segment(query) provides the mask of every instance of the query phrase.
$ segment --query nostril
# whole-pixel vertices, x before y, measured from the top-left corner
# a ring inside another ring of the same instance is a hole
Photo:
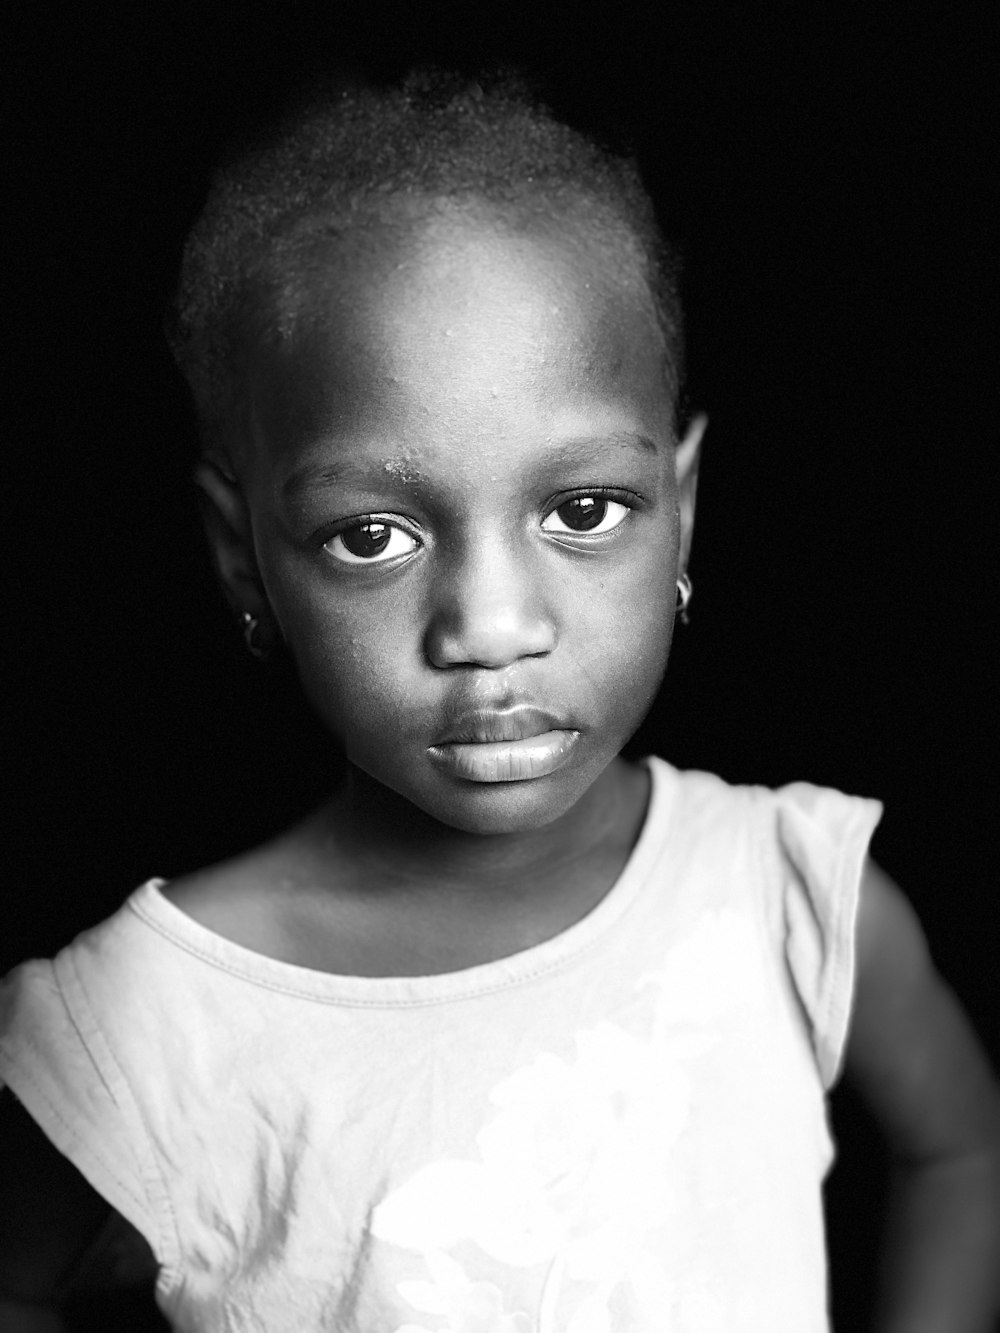
[[[478,611],[442,616],[430,627],[427,635],[426,652],[429,662],[438,667],[471,665],[494,669],[506,667],[521,659],[544,657],[552,651],[556,642],[555,627],[547,616],[513,611],[509,608],[482,608]]]

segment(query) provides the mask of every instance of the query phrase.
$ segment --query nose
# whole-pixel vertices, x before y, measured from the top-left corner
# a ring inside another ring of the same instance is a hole
[[[435,581],[433,607],[426,635],[426,657],[438,669],[469,665],[497,669],[510,665],[523,658],[547,655],[556,645],[556,627],[543,598],[539,572],[531,567],[530,557],[518,559],[491,543],[456,557]]]

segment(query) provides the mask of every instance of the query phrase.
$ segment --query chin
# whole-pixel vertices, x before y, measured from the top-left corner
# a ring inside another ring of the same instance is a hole
[[[600,774],[578,770],[532,780],[491,783],[455,782],[431,793],[423,793],[416,799],[411,795],[409,799],[431,817],[451,829],[481,836],[515,835],[531,832],[555,823],[574,808]]]
[[[542,828],[553,823],[563,816],[577,802],[569,801],[562,804],[524,799],[523,795],[493,790],[489,799],[453,802],[446,808],[429,811],[440,823],[461,832],[482,836],[507,836],[526,833]]]

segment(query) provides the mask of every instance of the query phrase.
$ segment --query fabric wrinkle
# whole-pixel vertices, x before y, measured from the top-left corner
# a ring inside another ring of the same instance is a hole
[[[50,962],[25,963],[0,984],[0,1073],[57,1145],[171,1262],[160,1274],[158,1303],[181,1333],[593,1333],[828,1333],[821,1186],[831,1155],[824,1094],[839,1070],[850,1007],[858,880],[879,804],[798,783],[771,793],[649,760],[653,788],[645,826],[620,878],[593,912],[557,937],[508,958],[442,976],[403,978],[336,977],[256,955],[190,920],[148,881],[108,921],[86,933]]]

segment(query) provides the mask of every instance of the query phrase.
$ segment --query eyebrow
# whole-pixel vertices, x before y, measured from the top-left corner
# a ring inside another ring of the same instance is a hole
[[[383,486],[402,481],[415,482],[422,480],[423,474],[407,460],[389,457],[369,467],[359,467],[349,462],[340,465],[317,467],[307,465],[293,472],[281,485],[281,493],[285,498],[294,499],[304,491],[331,486],[354,484],[370,487],[376,483]]]
[[[281,485],[281,495],[291,500],[307,490],[351,483],[367,486],[377,483],[384,486],[394,483],[420,483],[426,477],[417,463],[409,458],[389,455],[368,467],[359,467],[349,462],[339,465],[315,467],[307,464],[293,472]],[[618,431],[597,437],[564,440],[540,456],[539,465],[546,466],[569,463],[587,463],[599,447],[613,444],[656,455],[660,447],[647,435],[629,431]]]
[[[638,432],[626,431],[617,431],[602,435],[588,438],[570,439],[563,441],[552,450],[552,457],[556,460],[565,457],[582,457],[593,452],[595,448],[609,444],[616,444],[622,447],[637,447],[644,452],[658,453],[658,447],[652,439]]]

